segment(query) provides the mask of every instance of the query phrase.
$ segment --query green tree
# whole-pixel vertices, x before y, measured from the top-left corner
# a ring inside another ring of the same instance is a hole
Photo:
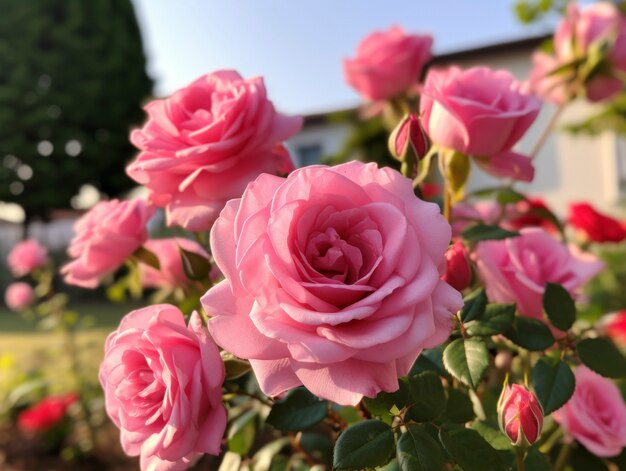
[[[129,129],[141,123],[144,116],[140,104],[151,94],[152,82],[145,71],[145,58],[139,29],[130,0],[0,0],[0,201],[15,202],[23,206],[28,219],[36,217],[46,218],[51,208],[69,208],[71,199],[84,184],[91,184],[107,195],[115,196],[134,185],[124,174],[125,163],[131,159],[134,150],[128,139]]]

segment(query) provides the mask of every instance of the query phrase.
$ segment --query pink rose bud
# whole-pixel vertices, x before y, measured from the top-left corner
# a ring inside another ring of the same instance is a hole
[[[501,430],[511,441],[514,446],[528,447],[538,439],[541,433],[543,422],[543,410],[535,395],[522,385],[516,384],[511,385],[506,384],[501,394],[498,404],[498,422]]]
[[[5,294],[5,302],[8,308],[14,311],[20,311],[30,306],[34,300],[34,293],[32,287],[28,284],[24,282],[14,282],[7,287]]]
[[[446,261],[446,271],[442,278],[442,279],[456,289],[460,291],[468,287],[471,281],[472,274],[466,249],[461,241],[457,240],[452,246],[450,246],[445,255]]]
[[[425,132],[421,124],[419,117],[414,114],[408,114],[401,120],[390,135],[388,143],[390,152],[394,158],[400,161],[404,160],[410,144],[418,160],[425,156],[429,149],[429,142]]]

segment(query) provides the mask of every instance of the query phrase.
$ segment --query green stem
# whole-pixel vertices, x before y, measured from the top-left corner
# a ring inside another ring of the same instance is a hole
[[[520,447],[516,448],[516,457],[517,471],[525,471],[525,464],[526,450]]]
[[[572,447],[571,443],[564,443],[561,448],[557,457],[555,464],[553,468],[554,471],[562,471],[565,467],[567,463]]]

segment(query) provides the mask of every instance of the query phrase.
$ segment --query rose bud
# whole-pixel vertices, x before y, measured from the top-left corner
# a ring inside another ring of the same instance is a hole
[[[526,448],[535,442],[539,437],[541,433],[543,422],[543,410],[535,395],[522,385],[516,384],[511,385],[506,384],[501,394],[498,404],[498,422],[501,430],[511,441],[512,445]]]
[[[468,287],[471,281],[472,273],[466,250],[463,244],[459,239],[453,245],[449,247],[445,255],[446,261],[446,272],[441,278],[446,282],[459,291],[461,291]]]
[[[388,145],[390,152],[394,158],[400,161],[404,160],[410,145],[418,161],[425,156],[429,149],[429,142],[418,116],[414,114],[408,114],[400,121],[392,132],[388,141]]]

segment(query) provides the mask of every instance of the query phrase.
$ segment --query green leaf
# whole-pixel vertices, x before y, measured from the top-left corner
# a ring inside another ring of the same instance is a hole
[[[150,266],[158,270],[160,269],[160,263],[158,257],[151,251],[142,246],[140,246],[131,256],[140,262]]]
[[[380,417],[384,422],[391,423],[393,417],[390,411],[394,406],[399,409],[401,409],[409,403],[409,392],[408,383],[405,378],[399,379],[399,389],[393,393],[381,392],[374,398],[365,397],[364,402],[366,407],[370,412],[374,416]]]
[[[573,393],[575,388],[575,378],[569,366],[564,362],[556,358],[545,356],[537,361],[532,371],[532,385],[538,399],[543,407],[545,416],[560,408],[569,400]]]
[[[339,437],[335,445],[333,467],[339,469],[354,469],[371,468],[384,465],[391,460],[395,450],[394,435],[390,426],[378,420],[367,420],[347,428]]]
[[[183,268],[186,277],[193,281],[204,280],[208,278],[211,267],[210,261],[205,257],[194,252],[188,251],[179,246],[178,247],[179,255],[180,255]]]
[[[271,469],[274,459],[282,449],[290,443],[289,437],[282,437],[265,445],[256,452],[251,460],[254,471],[268,471]],[[238,471],[240,468],[236,468]]]
[[[448,431],[441,429],[439,433],[439,440],[457,464],[465,471],[505,471],[505,467],[501,461],[497,451],[490,445],[483,438],[476,430],[462,428]]]
[[[399,438],[396,449],[396,455],[400,470],[405,471],[423,471],[442,470],[444,462],[444,457],[440,446],[421,425],[411,424],[407,426],[407,431]]]
[[[310,457],[317,463],[324,463],[329,470],[332,466],[333,452],[333,444],[328,436],[319,433],[309,432],[305,432],[300,435],[299,443],[300,447],[307,452]]]
[[[472,423],[472,429],[479,433],[495,450],[512,450],[511,440],[503,434],[500,430],[490,426],[487,423],[477,420]]]
[[[228,433],[228,450],[243,455],[247,454],[254,441],[256,433],[256,427],[255,420],[258,415],[257,411],[251,410],[234,419]]]
[[[418,374],[425,371],[432,371],[441,376],[448,376],[448,372],[444,368],[442,354],[443,356],[443,347],[439,346],[431,349],[424,349],[420,354],[411,369],[409,374],[410,376]]]
[[[474,224],[463,230],[461,234],[462,238],[470,242],[476,243],[477,242],[487,240],[500,240],[519,236],[519,232],[508,231],[498,226],[481,224]]]
[[[521,316],[516,316],[512,326],[509,330],[504,333],[506,337],[516,344],[530,351],[542,351],[548,348],[554,344],[554,338],[548,326],[539,320]]]
[[[475,416],[471,400],[467,394],[460,390],[449,388],[444,415],[447,419],[453,422],[462,424],[473,420]]]
[[[566,331],[572,326],[576,318],[576,309],[574,301],[569,292],[562,285],[551,283],[547,283],[543,298],[543,307],[546,314],[552,325],[561,330]]]
[[[320,422],[326,417],[328,410],[328,402],[321,400],[303,388],[296,388],[290,392],[282,399],[274,404],[267,418],[267,423],[280,430],[289,431],[299,431],[310,427]]]
[[[466,326],[467,333],[471,336],[489,336],[498,334],[508,330],[512,326],[515,316],[516,308],[516,304],[488,304],[484,314],[478,321],[473,321]]]
[[[445,393],[439,376],[432,372],[423,372],[418,375],[409,377],[407,379],[409,395],[409,401],[411,405],[408,414],[411,419],[417,422],[425,422],[430,421],[438,417],[443,413],[446,403]]]
[[[448,345],[444,351],[443,357],[444,365],[449,372],[460,381],[474,389],[477,387],[483,375],[489,364],[489,355],[485,343],[479,339],[456,339]]]
[[[480,319],[484,313],[487,305],[487,297],[484,288],[480,288],[464,298],[464,305],[460,313],[460,318],[463,323],[475,320]]]
[[[577,352],[582,362],[591,369],[600,375],[611,378],[617,378],[626,377],[626,359],[617,347],[609,340],[605,338],[594,338],[592,339],[585,339],[579,342],[577,346]]]
[[[222,354],[222,358],[224,362],[226,373],[226,380],[232,380],[238,378],[242,376],[251,370],[251,366],[248,361],[239,359],[230,354],[223,351]]]

